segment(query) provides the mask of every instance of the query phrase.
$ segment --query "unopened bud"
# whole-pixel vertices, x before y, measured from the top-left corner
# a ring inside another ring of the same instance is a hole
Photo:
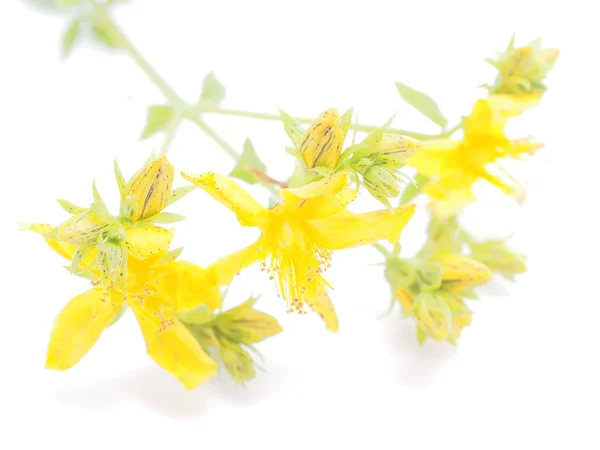
[[[471,258],[456,254],[447,254],[436,257],[435,261],[442,265],[442,287],[448,291],[457,292],[476,286],[485,284],[492,278],[492,273],[487,266]]]
[[[302,138],[300,148],[300,154],[305,163],[308,168],[321,167],[332,169],[336,167],[341,154],[344,138],[343,126],[339,116],[335,109],[329,109],[320,115],[308,128]]]
[[[373,157],[385,164],[387,160],[395,166],[402,165],[412,156],[417,152],[421,145],[420,141],[411,137],[394,134],[384,134],[382,139],[375,147],[371,155]]]
[[[491,240],[485,242],[472,244],[471,247],[472,252],[471,257],[487,266],[492,272],[496,272],[508,278],[512,279],[517,274],[527,272],[526,257],[510,248],[503,240]]]
[[[543,81],[553,67],[559,55],[559,49],[542,49],[539,39],[526,46],[513,48],[512,41],[505,53],[500,54],[496,60],[488,60],[488,62],[498,69],[499,73],[494,88],[492,89],[494,93],[506,93],[513,94],[534,93],[532,92],[542,93],[546,90]]]
[[[165,156],[163,156],[149,163],[134,175],[128,183],[125,190],[125,194],[122,200],[125,206],[124,211],[128,218],[134,222],[154,216],[164,209],[171,195],[171,191],[174,175],[174,171],[173,167]]]
[[[238,343],[248,345],[257,343],[282,331],[281,327],[273,317],[267,314],[252,308],[256,299],[250,299],[242,304],[223,313],[219,314],[215,320],[216,325],[221,333],[229,339]]]
[[[91,244],[97,240],[99,234],[106,226],[90,209],[89,210],[76,214],[58,227],[57,236],[58,240],[77,246],[85,246]]]
[[[380,166],[375,166],[367,169],[365,172],[363,177],[365,185],[372,195],[377,198],[390,198],[399,195],[400,191],[400,187],[396,178],[388,169]]]

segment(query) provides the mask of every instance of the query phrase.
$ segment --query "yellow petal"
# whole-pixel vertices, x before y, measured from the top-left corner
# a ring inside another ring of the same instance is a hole
[[[484,264],[472,259],[461,255],[453,254],[447,254],[436,257],[435,260],[441,264],[443,269],[442,276],[443,287],[455,291],[462,291],[468,288],[484,284],[491,280],[492,272]]]
[[[490,106],[503,116],[507,117],[518,116],[528,109],[537,106],[541,99],[541,93],[531,93],[529,94],[498,94],[492,95],[486,99]]]
[[[120,310],[123,303],[123,296],[118,294],[110,295],[100,288],[95,288],[75,297],[68,303],[55,320],[51,334],[47,355],[46,367],[50,369],[65,370],[73,366],[88,352],[98,339],[105,328],[109,325]]]
[[[128,251],[136,258],[141,260],[147,258],[152,255],[160,254],[168,251],[169,246],[173,237],[173,232],[161,227],[150,225],[145,226],[130,228],[126,231],[127,235],[126,244]]]
[[[267,214],[267,210],[257,202],[242,188],[234,181],[227,177],[213,173],[208,173],[197,175],[182,173],[183,177],[208,193],[228,208],[235,213],[242,226],[258,226],[263,223]]]
[[[217,280],[212,271],[201,267],[188,261],[171,261],[171,262],[155,267],[154,270],[156,278],[156,288],[159,297],[169,304],[178,312],[191,310],[203,304],[212,310],[220,308],[222,299]]]
[[[314,297],[306,296],[305,302],[308,302],[310,308],[315,312],[324,320],[326,327],[329,331],[336,332],[339,330],[339,325],[337,316],[332,302],[329,296],[325,290],[321,290]]]
[[[354,214],[347,211],[343,211],[329,218],[310,222],[319,236],[319,243],[331,250],[336,250],[351,247],[370,244],[385,239],[392,243],[397,242],[403,229],[415,212],[415,205],[409,205],[394,209],[394,214],[388,211],[378,211],[362,214]]]
[[[221,258],[210,266],[209,266],[208,270],[212,272],[216,278],[218,285],[222,286],[230,284],[234,277],[243,269],[251,265],[260,260],[264,259],[265,253],[262,242],[259,238],[257,242],[239,251]]]
[[[463,171],[457,171],[448,174],[437,180],[428,182],[423,191],[434,200],[432,206],[436,214],[443,216],[451,215],[455,214],[475,199],[475,195],[471,192],[471,188],[477,176],[474,173]]]
[[[134,299],[129,303],[140,325],[147,347],[147,351],[157,364],[175,376],[188,389],[193,389],[210,377],[215,376],[217,369],[217,365],[204,351],[198,342],[180,321],[174,318],[173,314],[165,309],[158,297],[148,297],[141,303]]]
[[[281,189],[281,199],[288,210],[294,209],[306,204],[308,200],[331,196],[339,193],[343,191],[349,183],[350,179],[348,173],[340,173],[324,178],[318,181],[310,183],[298,188]]]
[[[417,153],[407,160],[407,164],[412,167],[416,168],[420,174],[429,177],[434,177],[442,175],[451,160],[456,158],[456,153],[460,147],[461,142],[456,140],[448,139],[438,139],[440,140],[423,141],[422,146]]]

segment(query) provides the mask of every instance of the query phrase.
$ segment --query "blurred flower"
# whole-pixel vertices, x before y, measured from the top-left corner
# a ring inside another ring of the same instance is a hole
[[[470,294],[470,288],[489,282],[492,273],[486,266],[472,259],[456,254],[444,254],[431,259],[422,259],[406,260],[393,257],[388,259],[386,269],[386,277],[391,286],[394,297],[399,301],[404,315],[414,317],[417,324],[417,335],[420,343],[423,343],[427,336],[440,341],[446,341],[455,344],[463,328],[471,323],[471,313],[465,304],[463,297]]]
[[[396,243],[402,230],[414,212],[414,206],[396,208],[393,213],[388,211],[379,211],[362,214],[353,214],[345,209],[355,199],[356,191],[347,188],[349,178],[347,174],[338,174],[298,188],[281,190],[281,202],[270,209],[264,208],[236,183],[228,178],[211,172],[200,175],[183,174],[184,177],[210,194],[235,213],[242,226],[257,226],[263,233],[256,243],[227,258],[227,269],[233,274],[257,261],[261,261],[261,269],[269,274],[269,278],[275,280],[280,295],[286,300],[289,312],[305,313],[306,305],[318,313],[324,320],[328,329],[336,332],[338,328],[337,317],[326,289],[329,285],[323,277],[323,272],[330,266],[332,251],[373,243],[383,239]]]
[[[521,201],[524,197],[523,188],[509,175],[505,173],[503,177],[490,173],[490,166],[502,158],[514,158],[519,159],[534,152],[542,146],[527,139],[509,140],[504,133],[504,127],[509,117],[520,113],[530,106],[528,101],[515,99],[505,95],[499,95],[477,101],[470,116],[464,119],[464,136],[461,140],[443,139],[424,141],[420,151],[408,160],[408,164],[416,168],[421,175],[433,179],[426,184],[423,191],[433,199],[432,207],[438,215],[451,215],[456,213],[463,207],[474,200],[475,196],[471,190],[473,183],[478,179],[483,179],[491,183],[505,193]]]
[[[514,35],[506,51],[499,54],[496,59],[489,59],[485,60],[499,71],[494,86],[488,88],[492,93],[523,94],[533,93],[539,96],[545,92],[547,87],[542,83],[553,67],[559,55],[559,49],[543,49],[539,38],[526,46],[514,48]]]

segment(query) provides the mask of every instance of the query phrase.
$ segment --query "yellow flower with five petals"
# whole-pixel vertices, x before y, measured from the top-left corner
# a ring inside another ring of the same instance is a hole
[[[394,209],[393,213],[387,210],[358,214],[350,213],[346,208],[356,198],[356,190],[348,188],[349,176],[344,172],[300,187],[281,190],[281,202],[269,209],[263,207],[235,182],[227,177],[212,173],[197,175],[182,173],[184,177],[214,197],[235,213],[242,226],[255,226],[263,232],[257,242],[215,264],[223,276],[229,277],[257,261],[261,261],[261,269],[269,274],[269,278],[275,280],[279,294],[286,300],[290,312],[306,313],[306,306],[321,315],[329,330],[338,331],[337,317],[326,289],[329,285],[322,273],[330,266],[332,251],[373,243],[385,239],[396,244],[402,230],[414,213],[414,205]]]
[[[471,189],[476,180],[481,179],[488,181],[503,192],[521,201],[525,195],[522,188],[510,175],[502,176],[493,173],[488,169],[501,158],[521,158],[534,152],[542,146],[527,139],[511,140],[506,137],[504,130],[507,120],[511,117],[521,113],[538,102],[538,96],[498,94],[477,101],[470,116],[464,119],[464,136],[461,140],[449,139],[442,139],[423,141],[421,149],[407,161],[409,165],[416,168],[420,174],[431,179],[424,187],[424,192],[433,199],[432,206],[435,212],[440,215],[453,215],[476,198]]]
[[[214,266],[203,268],[187,261],[176,261],[168,257],[167,252],[155,253],[142,260],[130,254],[127,261],[128,267],[125,293],[112,284],[103,289],[98,280],[100,273],[98,268],[93,266],[95,251],[86,256],[80,265],[93,268],[79,274],[93,278],[91,289],[73,298],[58,315],[54,323],[47,352],[46,368],[65,371],[78,363],[93,346],[106,328],[114,322],[127,307],[131,308],[139,324],[147,346],[147,351],[157,364],[174,375],[188,389],[193,389],[217,372],[217,365],[177,316],[203,305],[213,311],[221,306],[219,283],[228,284],[232,279],[217,273]],[[64,242],[47,239],[47,244],[60,255],[70,260],[77,248]],[[34,231],[51,233],[51,226],[36,225],[31,227]],[[139,237],[145,243],[153,241],[152,230]]]

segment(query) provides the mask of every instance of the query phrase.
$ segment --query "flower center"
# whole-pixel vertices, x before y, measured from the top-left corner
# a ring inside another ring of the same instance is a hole
[[[300,314],[306,314],[305,306],[312,307],[317,296],[329,285],[322,275],[331,265],[332,252],[318,243],[315,239],[317,235],[308,223],[290,215],[281,215],[273,218],[263,235],[263,252],[268,256],[261,263],[261,271],[266,272],[271,280],[275,280],[279,296],[284,298],[288,306],[288,312],[296,312]]]

